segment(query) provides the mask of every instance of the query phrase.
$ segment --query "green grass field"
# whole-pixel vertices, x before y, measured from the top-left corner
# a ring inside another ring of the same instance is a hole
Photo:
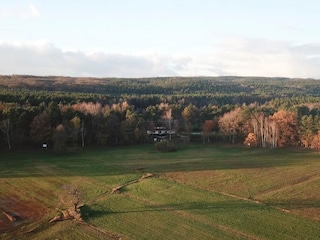
[[[63,156],[56,155],[49,151],[6,153],[0,153],[0,239],[227,239],[320,239],[320,153],[297,150],[270,150],[252,149],[234,146],[206,145],[183,145],[176,153],[158,153],[152,145],[83,150]],[[79,202],[83,221],[69,220],[54,222],[48,222],[64,210],[72,208],[77,198]],[[18,219],[14,222],[10,222],[3,212],[9,213]],[[116,193],[111,193],[116,187],[120,187]],[[150,173],[146,179],[142,177]]]

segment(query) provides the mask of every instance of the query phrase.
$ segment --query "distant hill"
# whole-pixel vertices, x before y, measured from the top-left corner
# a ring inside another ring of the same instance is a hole
[[[235,77],[231,76],[223,77],[176,77],[142,78],[91,78],[69,77],[51,76],[7,75],[2,75],[0,78],[0,87],[19,88],[34,90],[57,91],[106,94],[111,96],[130,95],[135,94],[139,95],[144,94],[176,95],[185,94],[210,94],[214,93],[225,94],[242,94],[259,95],[267,97],[288,96],[320,96],[320,81],[313,79],[268,78],[264,77]]]

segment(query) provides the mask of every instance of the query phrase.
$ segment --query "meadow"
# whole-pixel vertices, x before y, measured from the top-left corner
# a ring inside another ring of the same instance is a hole
[[[177,152],[165,153],[156,151],[153,145],[132,146],[111,148],[78,149],[65,155],[57,155],[49,150],[11,152],[0,153],[0,239],[274,239],[320,239],[320,153],[295,149],[281,149],[273,150],[248,148],[237,146],[191,144],[180,146]],[[81,219],[73,219],[58,221],[50,221],[67,210],[74,209],[75,202],[81,211]],[[16,217],[16,221],[11,222],[3,212]]]

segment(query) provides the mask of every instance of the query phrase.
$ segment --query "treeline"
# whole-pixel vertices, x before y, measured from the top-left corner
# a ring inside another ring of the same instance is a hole
[[[262,97],[267,97],[271,98],[283,96],[298,96],[302,95],[311,96],[318,96],[320,88],[319,81],[312,79],[295,79],[283,78],[241,77],[173,77],[151,78],[128,79],[124,78],[77,78],[49,76],[48,77],[12,75],[13,76],[0,76],[0,87],[5,88],[16,88],[43,91],[55,91],[102,94],[111,96],[134,95],[182,95],[186,94],[195,95],[222,94],[220,95],[251,95],[257,98]]]
[[[267,148],[274,148],[292,146],[318,149],[320,145],[320,93],[320,81],[309,79],[244,78],[238,77],[203,78],[163,78],[141,79],[104,79],[53,77],[15,76],[0,76],[0,144],[1,148],[37,147],[47,143],[60,151],[69,146],[138,144],[153,141],[153,137],[147,134],[157,127],[169,129],[173,134],[169,138],[176,141],[195,140],[206,142],[211,141],[226,141]]]

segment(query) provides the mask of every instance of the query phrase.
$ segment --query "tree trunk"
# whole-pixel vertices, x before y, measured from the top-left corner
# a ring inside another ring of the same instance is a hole
[[[81,133],[82,147],[83,149],[85,146],[85,139],[86,131],[84,125],[84,121],[82,121],[81,126]]]
[[[11,146],[10,133],[10,119],[7,119],[3,121],[3,129],[5,132],[7,139],[8,146],[9,150],[11,150]]]

